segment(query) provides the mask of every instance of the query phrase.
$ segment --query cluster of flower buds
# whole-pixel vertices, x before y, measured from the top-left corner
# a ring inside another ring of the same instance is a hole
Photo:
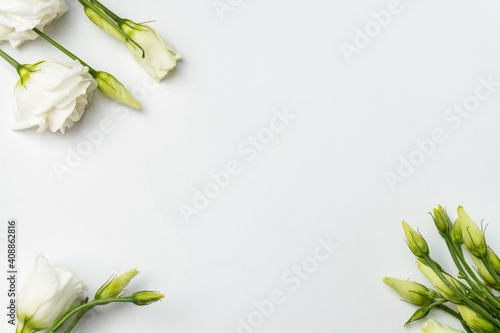
[[[98,289],[93,300],[89,302],[88,297],[79,303],[74,304],[83,294],[87,289],[87,285],[72,272],[60,266],[51,266],[45,257],[41,256],[36,257],[34,268],[18,297],[16,310],[18,319],[17,333],[31,333],[46,329],[50,333],[58,331],[64,323],[73,318],[69,327],[64,332],[69,332],[88,311],[97,306],[118,302],[126,302],[138,305],[149,305],[163,298],[162,294],[152,291],[139,291],[129,296],[125,296],[125,289],[131,281],[139,272],[135,269],[121,275],[112,277]]]
[[[428,244],[422,235],[403,221],[403,227],[408,247],[418,260],[417,266],[433,287],[433,290],[418,283],[386,277],[382,280],[397,292],[406,301],[419,307],[405,325],[426,318],[432,310],[439,309],[458,319],[467,333],[487,333],[500,332],[500,297],[491,290],[500,291],[500,259],[491,248],[487,245],[484,230],[474,222],[461,206],[457,209],[458,217],[453,224],[444,209],[439,205],[431,214],[437,230],[444,240],[459,273],[456,279],[448,273],[435,261],[431,257]],[[422,330],[427,333],[461,332],[450,327],[442,325],[430,319],[423,325]],[[472,268],[464,253],[467,252],[474,265]]]

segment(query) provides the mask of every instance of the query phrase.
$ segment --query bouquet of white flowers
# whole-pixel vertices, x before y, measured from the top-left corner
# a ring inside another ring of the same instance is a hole
[[[92,101],[93,92],[96,87],[108,97],[118,102],[137,109],[142,107],[129,91],[111,74],[93,69],[88,64],[52,39],[43,32],[44,27],[63,15],[68,9],[65,0],[1,0],[0,5],[0,43],[9,42],[12,47],[17,47],[26,41],[35,39],[40,36],[74,60],[68,63],[48,59],[29,65],[23,65],[8,55],[4,50],[0,49],[0,56],[15,68],[20,77],[15,89],[13,106],[14,118],[12,129],[19,130],[38,126],[38,132],[43,132],[48,128],[53,132],[59,131],[63,133],[78,121]],[[158,81],[162,80],[182,56],[150,26],[119,17],[97,0],[78,0],[83,6],[85,14],[99,27],[125,43],[133,56],[146,72]]]

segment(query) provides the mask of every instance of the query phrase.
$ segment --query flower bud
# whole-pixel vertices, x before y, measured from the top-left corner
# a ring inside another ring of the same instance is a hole
[[[423,332],[428,333],[462,333],[462,332],[445,325],[443,325],[431,319],[428,319],[421,328]]]
[[[487,333],[498,332],[498,330],[491,322],[487,320],[477,313],[468,307],[464,305],[459,305],[458,303],[457,307],[463,319],[469,327],[473,330],[478,333]]]
[[[488,246],[488,252],[487,254],[491,264],[497,274],[500,274],[500,259],[492,249]]]
[[[98,84],[99,90],[108,97],[118,102],[136,109],[141,109],[141,106],[134,97],[115,77],[110,74],[106,72],[101,71],[97,71],[94,77]]]
[[[153,303],[160,300],[160,299],[164,298],[164,295],[157,292],[149,291],[141,291],[133,294],[131,297],[133,297],[133,303],[140,306],[152,304]]]
[[[487,254],[487,248],[484,234],[477,224],[473,221],[465,211],[461,205],[458,209],[458,213],[462,229],[462,233],[465,245],[472,255],[479,257]]]
[[[423,306],[419,307],[412,315],[408,321],[403,325],[407,327],[412,323],[419,320],[426,318],[435,305],[436,304],[429,304],[431,305]]]
[[[424,238],[418,233],[410,227],[405,221],[402,222],[408,246],[414,255],[420,258],[428,255],[429,251],[428,246]]]
[[[433,214],[432,216],[435,223],[436,227],[441,235],[447,235],[451,232],[452,228],[452,225],[450,220],[445,210],[439,205],[438,208],[433,209]]]
[[[102,15],[109,18],[109,16],[103,11],[99,9],[99,14],[91,8],[85,5],[85,12],[89,19],[96,25],[100,28],[121,41],[126,43],[126,38],[115,26],[111,24],[100,15]]]
[[[453,242],[458,245],[462,245],[464,241],[463,240],[462,228],[461,226],[460,219],[457,218],[453,226],[453,229],[451,234]]]
[[[475,257],[474,255],[470,255],[470,256],[474,263],[477,271],[484,283],[486,285],[497,290],[500,290],[500,286],[496,281],[495,279],[488,270],[482,259]]]
[[[386,277],[382,279],[384,283],[393,289],[405,300],[410,303],[420,306],[431,304],[434,300],[434,293],[424,286],[418,283],[410,281],[402,280],[390,277]],[[438,296],[437,293],[435,296]]]
[[[118,296],[127,287],[130,282],[135,276],[139,274],[139,270],[138,272],[135,268],[117,277],[113,277],[100,287],[98,291],[96,292],[95,299],[104,299]]]
[[[439,277],[433,269],[419,262],[417,266],[419,269],[433,285],[438,293],[447,300],[452,302],[457,303],[461,302],[461,298]],[[445,273],[441,273],[447,281],[450,284],[459,290],[460,292],[465,293],[465,291],[459,281],[449,275]]]

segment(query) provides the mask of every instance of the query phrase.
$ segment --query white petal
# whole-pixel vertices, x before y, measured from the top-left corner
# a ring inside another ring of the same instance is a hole
[[[24,315],[29,319],[33,317],[41,304],[45,304],[54,298],[58,290],[58,280],[56,275],[46,259],[46,258],[40,255],[40,256],[36,258],[33,270],[21,291],[20,291],[18,299],[17,312]]]
[[[31,329],[45,329],[49,327],[62,312],[66,309],[87,289],[85,284],[73,273],[61,267],[52,267],[41,254],[35,261],[34,269],[20,293],[18,298],[17,309],[20,324]]]
[[[93,91],[97,88],[97,83],[88,72],[88,68],[84,67],[77,61],[65,64],[52,60],[47,60],[34,66],[34,70],[25,81],[23,85],[18,82],[14,94],[14,120],[13,129],[23,129],[39,125],[38,132],[42,132],[48,127],[54,132],[60,129],[63,134],[65,129],[73,126],[75,121],[79,120],[92,99]]]
[[[67,11],[68,8],[64,0],[2,0],[0,3],[0,24],[3,28],[0,29],[0,43],[4,41],[9,41],[14,48],[27,40],[37,39],[38,35],[31,30],[36,27],[42,30],[46,25],[51,23],[54,19],[58,18]]]

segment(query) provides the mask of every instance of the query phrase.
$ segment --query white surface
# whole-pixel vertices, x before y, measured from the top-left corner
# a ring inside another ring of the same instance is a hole
[[[61,264],[77,272],[93,292],[113,273],[137,267],[142,271],[129,290],[156,289],[166,293],[166,300],[148,307],[113,306],[86,319],[78,332],[137,332],[147,330],[171,332],[237,332],[239,318],[248,318],[255,310],[254,301],[268,300],[274,289],[282,290],[286,299],[254,332],[419,332],[418,323],[405,330],[402,325],[414,310],[380,281],[385,274],[424,282],[404,241],[400,223],[403,218],[426,236],[437,258],[450,266],[427,212],[438,204],[446,205],[451,215],[461,203],[477,221],[487,219],[490,243],[500,245],[498,129],[500,121],[500,86],[457,128],[443,118],[448,110],[475,92],[480,76],[500,82],[500,3],[485,1],[400,1],[400,11],[378,35],[348,63],[339,48],[342,42],[352,44],[357,30],[374,20],[370,13],[387,8],[390,1],[243,1],[221,20],[210,1],[120,1],[120,5],[107,1],[118,14],[139,21],[158,20],[153,24],[185,57],[159,86],[151,87],[144,71],[133,60],[125,46],[99,30],[85,18],[77,1],[71,0],[69,12],[45,31],[97,69],[110,71],[133,90],[145,109],[127,113],[99,94],[81,121],[65,135],[10,130],[12,93],[17,77],[6,63],[0,67],[0,155],[0,221],[18,218],[20,283],[24,282],[36,255],[43,252],[53,264]],[[192,201],[195,188],[201,189],[211,181],[210,172],[219,172],[235,159],[242,171],[187,225],[178,208]],[[428,138],[439,127],[447,138],[392,192],[383,175],[387,172],[397,172],[400,155],[406,159],[418,148],[414,141]],[[64,163],[69,149],[75,149],[85,138],[85,132],[95,130],[103,119],[110,119],[114,130],[60,182],[53,170],[53,162]],[[275,108],[287,110],[297,117],[249,163],[237,147],[269,125]],[[288,270],[314,254],[318,238],[329,237],[340,246],[293,292]],[[64,59],[63,55],[39,39],[16,50],[1,46],[21,62],[30,63],[46,57]],[[6,300],[6,285],[2,278],[1,299]],[[6,332],[15,332],[1,320]],[[446,316],[439,320],[453,324]]]

